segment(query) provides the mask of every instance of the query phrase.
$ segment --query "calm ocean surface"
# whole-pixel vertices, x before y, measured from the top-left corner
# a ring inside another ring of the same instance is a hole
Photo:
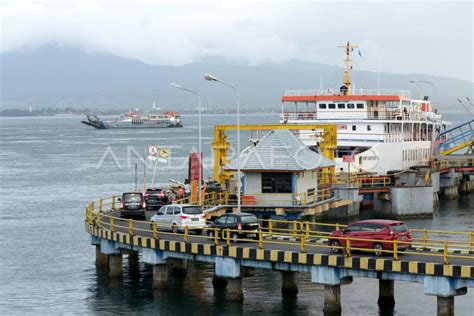
[[[171,147],[170,165],[160,165],[156,174],[156,182],[166,182],[168,178],[184,180],[187,170],[187,153],[197,146],[197,115],[184,115],[183,122],[185,127],[180,129],[123,130],[96,130],[79,123],[81,117],[0,118],[0,203],[0,315],[58,315],[62,314],[159,315],[228,315],[233,314],[322,315],[323,288],[310,282],[309,275],[300,274],[298,299],[282,300],[280,292],[280,273],[256,269],[255,275],[244,279],[245,302],[236,304],[225,304],[219,296],[215,296],[211,283],[213,271],[211,265],[191,265],[186,280],[173,280],[171,289],[161,292],[153,291],[151,286],[152,270],[141,262],[137,272],[125,261],[123,283],[112,283],[96,272],[94,261],[95,248],[90,245],[88,235],[84,229],[84,208],[87,202],[101,196],[133,189],[135,162],[138,166],[140,184],[143,177],[143,167],[138,158],[149,144]],[[407,221],[412,226],[451,230],[474,231],[474,198],[472,194],[453,201],[443,201],[434,218]],[[343,315],[378,315],[377,299],[378,291],[378,280],[357,278],[351,285],[342,286],[342,303]],[[422,284],[397,282],[395,286],[396,304],[394,315],[432,315],[436,313],[436,297],[424,296]],[[211,145],[214,124],[235,124],[235,115],[203,115],[203,144],[207,176],[211,175]],[[472,315],[474,308],[474,290],[455,298],[456,315]],[[278,114],[262,115],[242,115],[241,123],[278,123]],[[454,122],[465,120],[463,113],[447,112],[445,118]],[[246,144],[250,134],[242,132],[242,144]],[[149,180],[153,169],[150,164],[145,171]]]

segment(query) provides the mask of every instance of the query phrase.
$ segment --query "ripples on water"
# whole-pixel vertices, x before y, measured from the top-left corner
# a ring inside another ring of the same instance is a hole
[[[173,164],[167,169],[159,168],[156,176],[159,182],[166,182],[168,178],[185,179],[187,153],[197,146],[197,116],[187,115],[182,118],[185,126],[181,129],[135,130],[96,130],[80,125],[80,117],[44,118],[0,118],[0,171],[1,181],[0,226],[0,313],[4,315],[33,315],[86,314],[143,315],[147,314],[236,315],[243,314],[322,315],[323,287],[311,283],[308,274],[300,274],[298,299],[282,299],[280,294],[281,278],[277,271],[255,270],[254,276],[244,279],[244,303],[228,304],[222,300],[222,293],[214,293],[212,286],[213,266],[202,264],[190,264],[186,279],[173,279],[168,291],[153,291],[151,286],[152,272],[151,267],[140,263],[138,267],[130,266],[124,257],[124,280],[112,283],[103,273],[97,273],[94,263],[94,252],[83,226],[85,203],[100,196],[134,189],[134,164],[140,162],[132,155],[131,161],[127,161],[127,146],[131,146],[141,153],[150,144],[171,147]],[[437,214],[431,219],[408,220],[411,226],[439,229],[474,231],[473,195],[454,201],[443,201]],[[344,315],[377,315],[378,280],[356,278],[352,284],[342,286],[342,306]],[[424,296],[422,284],[395,282],[396,300],[395,315],[433,315],[436,311],[436,297]],[[203,144],[207,176],[211,175],[212,161],[210,147],[213,137],[213,124],[235,124],[235,117],[226,115],[204,115],[203,120],[206,124],[203,130]],[[470,290],[466,296],[455,297],[456,315],[471,315],[474,308],[474,291]],[[278,115],[243,115],[242,123],[274,123],[278,121]],[[121,169],[108,157],[100,168],[96,168],[108,147],[115,153]],[[242,132],[242,145],[246,143],[251,134]],[[141,182],[143,169],[139,164],[139,178]],[[150,165],[147,171],[149,180],[152,169]],[[460,120],[461,116],[446,119]]]

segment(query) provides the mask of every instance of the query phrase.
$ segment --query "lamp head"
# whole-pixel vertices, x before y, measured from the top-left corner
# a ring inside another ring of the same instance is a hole
[[[205,74],[204,77],[205,80],[210,81],[218,81],[218,79],[214,76],[209,74]]]
[[[413,83],[418,82],[415,80],[411,80],[408,82]]]
[[[180,89],[184,88],[180,85],[175,83],[171,83],[171,86],[176,88]]]

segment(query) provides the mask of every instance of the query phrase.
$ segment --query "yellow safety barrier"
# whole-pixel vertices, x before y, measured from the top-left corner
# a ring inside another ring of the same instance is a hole
[[[265,249],[269,244],[298,246],[300,252],[307,252],[308,248],[339,249],[343,251],[345,256],[352,257],[352,251],[356,250],[368,252],[379,252],[392,255],[394,260],[399,260],[401,246],[407,249],[402,253],[428,257],[442,257],[443,264],[449,264],[450,258],[458,258],[474,260],[474,256],[467,255],[474,247],[474,232],[459,232],[438,230],[416,229],[411,230],[413,235],[412,242],[393,240],[362,239],[342,237],[332,237],[333,240],[345,241],[345,246],[335,246],[311,242],[311,238],[317,239],[328,239],[328,232],[317,230],[317,227],[324,227],[339,230],[347,225],[295,221],[275,220],[269,219],[260,221],[261,225],[256,236],[259,249]],[[125,231],[131,236],[147,233],[152,235],[154,239],[167,235],[180,235],[186,243],[192,242],[191,238],[212,240],[214,244],[219,245],[219,228],[203,228],[207,235],[190,235],[188,226],[178,227],[183,233],[173,234],[171,225],[154,222],[140,221],[112,216],[115,196],[108,198],[100,199],[97,203],[93,201],[86,206],[86,222],[90,225],[94,225],[101,229],[108,229],[112,231]],[[256,242],[252,238],[235,238],[232,234],[237,232],[238,236],[248,233],[256,234],[252,231],[247,231],[226,229],[222,231],[222,237],[229,247],[234,242]],[[361,241],[391,245],[388,249],[370,249],[353,247],[352,242]],[[264,233],[268,236],[295,236],[295,241],[282,241],[264,239]],[[410,250],[409,246],[413,248],[420,247],[440,247],[441,252],[417,252]],[[464,251],[464,254],[455,254],[449,251],[453,248]],[[213,232],[212,236],[207,236],[208,232]],[[158,227],[162,228],[158,235]],[[277,226],[284,226],[288,228],[281,228]],[[105,208],[110,205],[110,209]]]

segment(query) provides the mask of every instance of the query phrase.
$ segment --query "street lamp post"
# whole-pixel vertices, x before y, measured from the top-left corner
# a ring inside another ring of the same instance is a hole
[[[432,82],[425,80],[410,80],[409,82],[413,84],[418,83],[424,83],[428,84],[432,87],[433,93],[433,97],[435,94],[435,86]],[[420,89],[420,93],[421,95],[421,91]],[[420,99],[422,98],[420,95]]]
[[[237,100],[237,204],[238,212],[241,213],[241,183],[240,160],[240,95],[238,89],[234,86],[226,82],[220,80],[214,76],[209,74],[205,74],[204,79],[208,81],[213,81],[218,82],[229,87],[233,89],[236,94]]]
[[[171,83],[171,86],[175,88],[180,89],[193,94],[198,97],[198,150],[199,154],[198,155],[199,165],[200,171],[199,169],[198,192],[198,202],[201,207],[202,205],[202,194],[201,190],[202,180],[202,164],[203,164],[201,160],[202,150],[202,140],[201,142],[202,136],[202,126],[201,121],[202,123],[201,116],[202,106],[201,97],[198,93],[192,90],[175,83]]]

